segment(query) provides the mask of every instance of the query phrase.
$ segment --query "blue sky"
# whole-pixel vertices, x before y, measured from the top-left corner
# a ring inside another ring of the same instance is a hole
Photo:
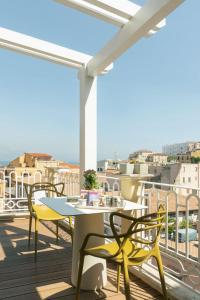
[[[199,33],[200,23],[199,15],[200,7],[200,1],[192,0],[186,0],[180,7],[167,18],[167,26],[151,38],[143,39],[129,50],[115,62],[113,70],[105,76],[98,77],[98,158],[113,158],[116,154],[120,158],[127,158],[129,153],[140,148],[146,148],[161,152],[161,145],[190,140],[200,140],[199,112],[200,108],[200,41]],[[79,83],[77,79],[77,71],[72,69],[6,50],[0,48],[0,121],[1,129],[0,160],[10,160],[24,152],[46,152],[52,154],[55,158],[70,161],[78,161],[79,157]],[[0,0],[0,26],[10,29],[93,55],[116,33],[117,28],[94,18],[58,4],[51,0]],[[145,1],[136,1],[140,3]]]

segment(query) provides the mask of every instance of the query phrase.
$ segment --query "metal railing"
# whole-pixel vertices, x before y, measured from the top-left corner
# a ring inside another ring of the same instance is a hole
[[[30,173],[27,171],[22,171],[21,173],[17,172],[14,169],[4,168],[0,170],[0,216],[7,215],[18,215],[23,214],[28,212],[28,207],[27,196],[25,192],[25,185],[27,185],[42,181],[56,183],[63,182],[65,185],[64,194],[69,195],[78,195],[80,190],[79,179],[79,174],[73,173],[67,173],[63,174],[55,173],[53,177],[49,178],[42,175],[42,170],[40,170]]]
[[[7,214],[18,214],[23,212],[27,212],[27,197],[25,193],[25,187],[24,189],[25,184],[29,184],[37,182],[40,182],[42,178],[42,173],[39,171],[34,172],[31,176],[26,170],[19,174],[14,169],[10,169],[6,168],[7,169],[1,169],[0,172],[0,215]]]
[[[155,212],[160,204],[164,204],[166,209],[166,219],[164,228],[161,235],[160,244],[165,272],[179,280],[187,286],[199,292],[200,292],[200,221],[200,189],[198,189],[180,185],[164,184],[155,182],[144,181],[140,181],[138,199],[138,203],[148,207],[137,212],[137,216]],[[112,196],[116,195],[121,195],[121,179],[116,177],[100,176],[104,192]],[[109,223],[109,215],[107,212],[104,219],[107,231],[110,234]],[[114,223],[121,229],[121,220],[117,217]],[[180,233],[185,234],[184,240],[180,238],[179,230],[180,226],[184,230]],[[155,263],[153,260],[149,260],[148,264],[153,267],[155,267]],[[191,239],[191,229],[194,229],[195,236]],[[118,189],[114,188],[118,185]]]
[[[163,256],[164,267],[167,272],[179,279],[187,285],[200,292],[200,226],[200,189],[179,185],[166,184],[146,181],[141,181],[141,190],[138,202],[148,205],[148,213],[150,213],[157,209],[160,204],[164,204],[167,211],[165,225],[162,234],[161,233],[160,245]],[[152,264],[152,260],[148,263]]]

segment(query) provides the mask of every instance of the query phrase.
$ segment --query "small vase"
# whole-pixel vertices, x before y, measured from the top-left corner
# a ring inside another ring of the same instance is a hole
[[[93,201],[99,198],[99,193],[96,191],[88,191],[87,198],[87,205],[92,206],[93,206]]]

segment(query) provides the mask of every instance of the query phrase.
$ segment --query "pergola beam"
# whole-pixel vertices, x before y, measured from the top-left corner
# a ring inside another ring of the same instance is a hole
[[[124,18],[129,19],[134,15],[140,10],[141,6],[127,0],[84,0],[87,2],[95,5],[98,7],[113,13]]]
[[[69,66],[70,67],[80,68],[88,62],[92,57],[83,53],[72,50],[52,43],[45,41],[26,35],[10,30],[4,28],[0,28],[0,47],[6,48],[26,54],[52,61],[53,62]]]
[[[105,47],[90,60],[87,66],[88,74],[90,76],[95,76],[101,73],[104,68],[120,56],[129,48],[148,33],[153,27],[157,24],[171,12],[179,5],[185,0],[151,0],[146,3],[127,24],[109,41]]]
[[[86,65],[88,61],[92,58],[92,56],[67,48],[45,41],[26,35],[10,30],[4,28],[0,28],[0,47],[23,53],[29,55],[47,60],[56,63],[79,69]],[[105,71],[108,71],[112,66],[111,64]]]
[[[119,16],[115,14],[100,8],[98,6],[91,4],[86,1],[82,0],[54,0],[57,2],[64,5],[80,11],[89,15],[95,17],[104,21],[120,27],[127,23],[127,19]]]
[[[64,5],[88,14],[95,17],[117,26],[121,27],[128,23],[131,18],[141,9],[141,6],[127,0],[55,0],[55,1]],[[163,27],[167,21],[163,20],[158,24],[156,24],[150,33],[151,34]]]

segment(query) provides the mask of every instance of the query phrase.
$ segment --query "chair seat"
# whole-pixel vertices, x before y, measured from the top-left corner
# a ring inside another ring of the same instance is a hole
[[[123,262],[123,260],[122,253],[114,257],[112,257],[119,249],[117,242],[111,242],[113,243],[106,244],[91,248],[85,249],[84,252],[85,254],[103,258],[107,259],[109,258],[119,263]],[[151,252],[150,250],[136,247],[136,245],[130,241],[128,241],[123,249],[129,258],[131,255],[131,259],[129,259],[129,265],[134,264],[139,264],[149,257],[149,256]]]
[[[40,220],[48,220],[46,221],[61,220],[66,218],[62,216],[46,206],[47,205],[32,205],[32,206],[37,218]]]

